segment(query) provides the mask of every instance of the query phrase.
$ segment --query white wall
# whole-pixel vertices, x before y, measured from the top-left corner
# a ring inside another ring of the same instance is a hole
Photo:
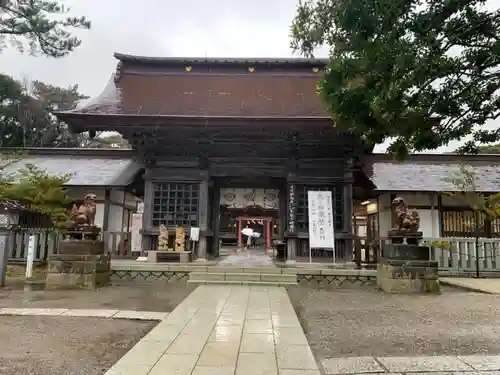
[[[387,237],[389,231],[392,227],[392,222],[391,203],[389,194],[386,194],[379,196],[378,200],[379,222],[379,237]]]
[[[437,193],[414,193],[410,192],[408,193],[396,194],[396,196],[403,198],[410,207],[410,211],[416,211],[420,217],[420,231],[422,231],[424,237],[431,238],[436,238],[440,236],[440,232],[439,213],[437,209]],[[391,211],[391,205],[390,194],[384,194],[379,197],[379,219],[380,237],[386,237],[389,231],[393,226],[393,221]],[[411,208],[411,206],[429,206],[435,208]]]
[[[107,230],[111,232],[119,232],[123,231],[123,215],[124,207],[111,204],[110,203],[109,212],[108,226]],[[125,200],[124,197],[125,194],[123,190],[112,189],[110,193],[110,201],[118,203],[123,204]]]

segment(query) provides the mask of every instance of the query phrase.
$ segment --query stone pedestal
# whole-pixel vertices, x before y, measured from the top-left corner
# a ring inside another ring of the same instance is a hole
[[[388,232],[388,236],[391,240],[391,243],[409,244],[418,245],[423,237],[423,232],[410,232],[405,230],[401,230],[393,229]]]
[[[437,261],[414,260],[409,261],[393,259],[382,258],[377,265],[377,282],[380,289],[389,293],[440,293],[440,287],[438,277],[438,265]]]
[[[422,238],[422,232],[411,232],[394,230],[389,232],[389,236],[392,244],[383,244],[381,258],[377,267],[377,282],[380,289],[389,293],[439,293],[440,289],[438,277],[438,261],[430,261],[430,256],[429,247],[418,245]]]
[[[51,255],[49,258],[46,282],[46,288],[76,288],[95,289],[108,284],[110,280],[110,253],[105,253],[104,242],[96,240],[64,240],[59,243],[58,254]]]
[[[381,258],[402,260],[411,261],[425,261],[430,260],[429,253],[429,247],[425,246],[415,245],[401,244],[394,243],[390,244],[386,244],[382,247],[382,251]]]
[[[151,250],[147,252],[147,262],[157,263],[160,262],[172,262],[187,263],[191,261],[191,251],[185,251],[181,252],[164,250]]]

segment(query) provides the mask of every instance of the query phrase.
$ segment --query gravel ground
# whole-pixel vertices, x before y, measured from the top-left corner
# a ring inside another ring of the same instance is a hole
[[[0,316],[0,337],[9,339],[0,339],[0,375],[102,375],[137,342],[155,326],[155,322],[101,319],[90,318],[52,317],[22,317]]]
[[[456,289],[444,288],[442,295],[393,295],[382,293],[374,287],[360,287],[345,289],[323,289],[305,286],[289,289],[289,295],[299,317],[312,349],[318,359],[337,357],[368,356],[464,355],[471,354],[500,354],[500,296],[466,292]]]
[[[10,286],[0,290],[0,308],[8,307],[13,308],[23,307],[28,308],[37,308],[100,309],[142,310],[147,311],[170,312],[186,297],[194,290],[195,286],[181,282],[175,283],[163,283],[159,282],[141,285],[130,283],[105,287],[96,291],[86,290],[42,290],[24,291],[22,287]]]

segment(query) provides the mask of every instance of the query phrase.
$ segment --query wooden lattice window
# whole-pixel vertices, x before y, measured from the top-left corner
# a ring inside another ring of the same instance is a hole
[[[343,192],[344,190],[342,186],[329,186],[325,187],[301,185],[297,185],[296,188],[297,199],[296,214],[296,223],[298,231],[308,231],[308,190],[317,191],[331,191],[332,195],[333,215],[334,219],[335,229],[340,231],[344,229],[344,196]]]
[[[196,227],[198,222],[199,185],[196,183],[153,183],[153,199],[152,222],[153,226],[157,227],[163,224],[169,227],[175,227],[179,226],[186,227]]]
[[[460,211],[454,210],[442,211],[442,226],[443,230],[442,237],[475,237],[475,215],[473,211],[467,210]],[[482,237],[490,237],[490,223],[484,213],[481,213],[479,217],[479,223],[478,234]]]

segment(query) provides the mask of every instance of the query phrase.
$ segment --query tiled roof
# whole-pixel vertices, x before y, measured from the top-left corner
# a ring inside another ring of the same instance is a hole
[[[117,70],[102,93],[97,97],[81,103],[76,109],[64,114],[156,116],[238,117],[268,118],[273,117],[305,117],[330,118],[326,106],[317,94],[317,81],[321,74],[325,61],[301,59],[296,61],[290,60],[262,60],[249,61],[245,59],[204,60],[173,58],[160,58],[117,55],[120,60]],[[254,72],[250,72],[244,65],[258,62],[263,68],[256,67]],[[187,65],[196,62],[191,71],[186,71],[183,62]]]
[[[367,174],[376,187],[380,191],[456,191],[457,189],[454,185],[449,182],[445,181],[445,177],[453,177],[460,169],[460,165],[465,165],[475,172],[476,177],[477,191],[488,192],[500,192],[500,158],[497,158],[499,163],[492,162],[488,164],[484,163],[472,162],[467,163],[443,161],[408,161],[404,162],[382,161],[373,161],[371,168],[367,166]]]
[[[25,210],[26,208],[21,204],[17,201],[8,199],[5,199],[0,201],[0,206],[7,210],[16,211]]]
[[[5,174],[13,173],[23,168],[27,164],[32,164],[41,169],[45,170],[50,174],[61,175],[69,173],[73,175],[67,185],[72,186],[125,186],[130,183],[141,168],[141,165],[130,159],[62,155],[29,155],[18,162],[11,164],[4,169]]]
[[[281,66],[285,65],[292,66],[310,66],[327,65],[328,59],[291,58],[226,58],[185,57],[158,57],[131,55],[119,53],[115,53],[114,57],[123,62],[135,62],[147,64],[202,64],[207,65],[218,64],[245,65],[252,64],[257,66],[262,65]]]

